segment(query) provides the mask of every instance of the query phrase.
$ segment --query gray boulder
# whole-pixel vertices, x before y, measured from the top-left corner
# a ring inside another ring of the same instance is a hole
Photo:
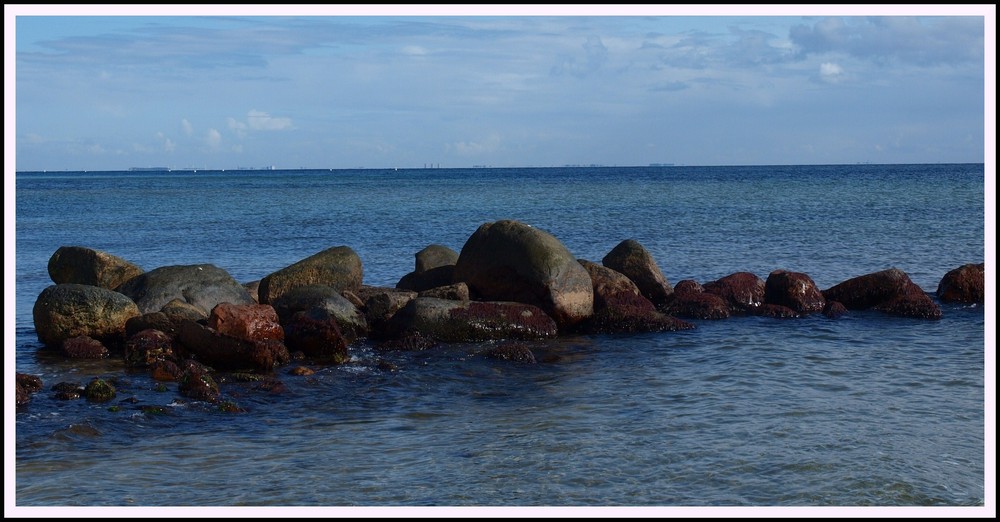
[[[362,286],[363,273],[361,259],[352,249],[346,246],[340,246],[327,249],[264,277],[259,283],[258,292],[259,303],[270,304],[292,289],[303,286],[314,285],[323,285],[335,288],[338,292],[358,290]]]
[[[158,311],[175,298],[199,308],[205,316],[219,303],[226,302],[237,304],[256,304],[245,288],[224,270],[209,263],[199,265],[185,265],[167,266],[155,269],[135,277],[119,287],[118,291],[132,299],[143,314]]]
[[[33,307],[33,321],[39,340],[46,345],[55,348],[60,348],[65,340],[80,336],[88,336],[110,346],[119,346],[125,342],[125,324],[129,319],[140,315],[140,311],[135,302],[123,294],[95,286],[76,284],[59,284],[50,286],[41,292]]]
[[[594,294],[592,282],[588,273],[562,243],[549,233],[517,221],[503,220],[481,225],[463,247],[455,267],[454,280],[468,285],[473,298],[494,301],[510,301],[537,306],[553,319],[560,328],[577,324],[593,315]]]
[[[134,277],[143,273],[143,269],[121,258],[105,252],[89,248],[77,246],[62,246],[50,258],[48,264],[48,272],[53,282],[57,284],[84,284],[114,290],[123,283]]]
[[[364,314],[349,300],[338,292],[336,288],[323,285],[308,285],[295,288],[290,290],[272,303],[282,324],[287,325],[295,313],[317,308],[321,308],[328,312],[338,324],[341,333],[349,344],[360,337],[368,336],[368,324]]]
[[[650,253],[639,243],[631,238],[620,243],[601,260],[603,265],[625,275],[635,283],[642,295],[652,302],[656,306],[660,306],[665,303],[673,292],[673,288],[660,269]]]

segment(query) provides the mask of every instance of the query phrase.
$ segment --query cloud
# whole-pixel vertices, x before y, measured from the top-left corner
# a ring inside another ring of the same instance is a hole
[[[429,54],[426,48],[419,46],[411,45],[407,45],[409,46],[404,46],[401,50],[403,54],[414,56],[423,56]]]
[[[248,125],[250,129],[255,130],[267,131],[284,130],[291,130],[293,127],[291,119],[286,117],[273,117],[265,112],[254,110],[248,111]]]
[[[210,149],[214,151],[219,149],[221,145],[222,137],[220,133],[216,129],[212,128],[208,130],[206,137],[206,142]]]
[[[982,63],[984,47],[984,24],[982,18],[969,16],[925,19],[908,17],[825,18],[812,25],[795,25],[789,31],[789,35],[801,55],[832,53],[841,53],[878,62],[899,62],[922,66],[963,63]]]
[[[231,117],[227,118],[227,127],[238,135],[241,139],[246,137],[248,131],[275,131],[292,130],[294,127],[291,119],[286,117],[272,117],[266,112],[255,110],[248,111],[247,121],[240,121]]]
[[[844,71],[842,67],[837,64],[828,62],[825,62],[820,65],[820,77],[823,81],[833,83],[840,81],[844,76]]]
[[[604,44],[601,38],[595,35],[589,35],[581,46],[584,51],[582,60],[578,61],[576,56],[564,55],[559,58],[559,62],[551,68],[552,74],[559,76],[564,73],[579,77],[584,77],[597,71],[608,61],[608,49]]]
[[[484,140],[477,142],[458,142],[446,146],[446,150],[454,150],[458,155],[465,156],[476,156],[497,151],[501,148],[502,140],[498,133],[493,133]]]
[[[189,136],[193,134],[193,127],[191,123],[185,118],[182,118],[181,123],[182,128],[185,133],[185,134]]]

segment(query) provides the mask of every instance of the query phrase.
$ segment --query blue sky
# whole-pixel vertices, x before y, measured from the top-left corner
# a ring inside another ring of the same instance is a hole
[[[114,170],[152,166],[211,168],[263,167],[294,168],[537,166],[572,164],[635,165],[666,163],[690,165],[985,162],[995,135],[995,6],[848,6],[759,8],[732,6],[421,7],[357,6],[353,8],[246,6],[75,7],[5,6],[5,59],[6,157],[16,157],[16,170]]]

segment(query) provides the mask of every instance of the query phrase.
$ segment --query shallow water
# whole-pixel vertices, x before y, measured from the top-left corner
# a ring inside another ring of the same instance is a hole
[[[532,344],[536,366],[492,360],[476,355],[482,346],[456,344],[424,352],[380,352],[364,341],[351,345],[352,362],[300,377],[278,370],[286,391],[273,394],[251,383],[225,382],[224,395],[247,411],[234,414],[179,396],[173,383],[161,392],[145,373],[125,370],[120,361],[70,361],[42,349],[34,334],[30,307],[48,284],[47,260],[60,245],[82,245],[116,254],[149,270],[166,265],[212,263],[249,282],[331,246],[348,245],[363,259],[366,285],[391,286],[413,268],[413,254],[433,242],[458,250],[480,223],[515,218],[549,231],[580,258],[598,261],[622,239],[635,238],[650,251],[669,280],[710,281],[740,270],[766,275],[778,267],[808,273],[822,289],[856,276],[897,266],[930,294],[947,270],[985,259],[983,165],[607,168],[161,173],[19,173],[16,188],[16,370],[41,376],[46,387],[16,414],[16,503],[23,506],[972,506],[984,503],[984,441],[985,316],[983,307],[944,305],[942,321],[922,321],[854,311],[836,321],[820,316],[791,320],[750,317],[696,322],[696,330],[669,333],[568,337]],[[52,383],[120,375],[117,399],[103,404],[53,399]]]

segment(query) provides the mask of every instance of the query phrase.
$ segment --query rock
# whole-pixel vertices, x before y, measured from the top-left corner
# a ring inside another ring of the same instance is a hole
[[[258,290],[259,301],[264,304],[270,304],[292,289],[303,286],[314,285],[323,285],[335,288],[338,293],[345,290],[356,291],[361,287],[363,276],[362,264],[359,256],[347,246],[340,246],[327,249],[264,277],[260,282]]]
[[[447,265],[433,268],[422,272],[412,272],[403,276],[396,285],[396,289],[409,290],[419,292],[428,290],[434,288],[451,284],[454,278],[455,265]]]
[[[290,369],[288,373],[295,376],[309,376],[315,374],[315,371],[307,367],[303,366],[297,366],[291,369]]]
[[[653,303],[640,294],[638,287],[627,277],[613,269],[584,260],[579,260],[590,275],[594,286],[594,315],[582,323],[578,329],[581,333],[596,334],[653,332],[653,331],[674,331],[694,328],[694,325],[657,311]]]
[[[274,339],[252,340],[241,339],[220,333],[213,329],[195,322],[187,320],[180,325],[177,339],[187,351],[193,354],[200,360],[219,370],[227,371],[248,370],[267,372],[273,371],[275,366],[289,362],[290,356],[284,343]]]
[[[209,373],[198,368],[189,368],[183,373],[179,382],[178,391],[184,396],[196,400],[211,402],[215,402],[219,400],[221,395],[219,386]]]
[[[90,337],[84,335],[64,340],[62,345],[63,351],[68,358],[83,359],[102,359],[109,356],[109,350],[101,342]]]
[[[87,385],[84,390],[84,394],[89,401],[96,402],[105,402],[113,399],[116,395],[116,389],[109,381],[99,378],[93,378]]]
[[[910,279],[906,273],[896,268],[885,270],[849,279],[823,292],[826,299],[840,302],[849,310],[857,310],[874,309],[893,315],[935,320],[941,317],[941,310],[926,293]]]
[[[250,341],[260,341],[275,340],[280,342],[284,340],[284,332],[282,327],[279,323],[278,315],[271,305],[254,304],[246,305],[237,305],[230,303],[220,303],[213,308],[208,319],[207,326],[222,334]]]
[[[949,271],[942,279],[939,284],[936,293],[937,297],[943,302],[949,302],[979,304],[985,304],[985,263],[978,264],[967,264]]]
[[[849,311],[847,309],[842,303],[835,301],[827,301],[823,311],[824,316],[833,319],[839,318]]]
[[[16,407],[20,407],[30,402],[31,396],[35,393],[42,389],[42,380],[37,376],[21,373],[16,373],[15,387]]]
[[[368,321],[363,313],[349,300],[333,287],[322,285],[306,285],[290,290],[272,303],[282,324],[287,325],[294,314],[314,308],[323,308],[337,321],[341,334],[349,345],[359,338],[367,336],[369,331]]]
[[[197,307],[204,315],[219,303],[226,302],[236,304],[256,304],[253,299],[244,287],[229,275],[226,271],[210,264],[190,265],[167,266],[155,269],[135,277],[119,287],[119,292],[133,299],[142,314],[159,311],[174,299]]]
[[[629,239],[621,242],[601,260],[603,265],[625,275],[635,283],[641,294],[658,307],[664,304],[673,292],[673,288],[662,272],[649,252],[637,240]]]
[[[401,337],[384,341],[375,346],[378,351],[423,351],[434,347],[440,344],[438,340],[430,336],[417,331],[404,332]]]
[[[788,306],[766,303],[756,309],[755,315],[759,316],[783,319],[792,318],[800,318],[802,315]]]
[[[749,272],[737,272],[704,285],[704,292],[716,295],[724,299],[733,313],[747,313],[751,314],[765,302],[765,281],[754,274]]]
[[[465,282],[476,299],[517,302],[538,307],[561,327],[570,327],[593,315],[593,285],[587,272],[561,242],[549,233],[516,221],[505,220],[481,225],[465,244],[455,267],[454,282]]]
[[[365,315],[366,321],[369,326],[369,335],[377,339],[387,339],[385,331],[391,318],[410,301],[418,296],[417,292],[387,288],[371,287],[363,287],[359,292],[359,297],[365,301]]]
[[[460,282],[454,284],[432,288],[418,293],[418,297],[433,297],[442,299],[464,301],[470,300],[470,291],[465,283]]]
[[[820,312],[824,309],[826,300],[813,281],[807,274],[782,270],[776,270],[770,273],[765,283],[765,303],[786,306],[801,314],[808,314]]]
[[[211,308],[206,310],[197,305],[176,298],[171,300],[161,307],[160,311],[166,315],[169,319],[175,323],[179,323],[183,320],[188,319],[197,321],[208,318]]]
[[[139,310],[134,302],[123,294],[95,286],[75,284],[56,284],[48,287],[41,292],[33,307],[34,324],[39,340],[46,345],[52,347],[60,347],[66,339],[84,335],[100,341],[106,345],[118,347],[124,342],[125,326],[128,319],[140,315]]]
[[[260,280],[247,283],[244,283],[243,286],[251,297],[255,302],[259,303],[259,290]]]
[[[52,387],[52,391],[55,392],[54,397],[58,400],[72,400],[79,399],[84,393],[84,387],[78,383],[70,382],[59,382]]]
[[[48,264],[48,272],[53,282],[57,284],[80,284],[100,287],[110,290],[114,290],[123,283],[143,273],[143,269],[121,258],[102,251],[78,246],[61,246],[50,258]]]
[[[674,291],[667,301],[661,308],[666,313],[680,317],[695,319],[715,320],[729,318],[731,314],[729,302],[715,294],[705,292],[704,288],[694,280],[682,280],[674,287]]]
[[[182,369],[175,363],[169,360],[155,360],[150,366],[150,374],[153,379],[157,381],[164,381],[169,382],[178,381],[183,374]]]
[[[418,297],[410,302],[392,318],[388,329],[396,338],[410,333],[417,332],[442,342],[470,342],[505,339],[537,339],[554,337],[557,331],[555,322],[538,307],[521,303],[500,302],[455,301],[426,297]]]
[[[457,264],[459,254],[453,250],[445,246],[437,244],[431,244],[415,254],[415,273],[420,274],[436,268]]]
[[[290,350],[301,351],[306,355],[320,362],[329,362],[335,364],[341,364],[349,360],[348,349],[348,343],[341,331],[335,317],[325,308],[316,307],[303,311],[296,312],[285,325],[285,341]]]
[[[124,361],[126,366],[130,367],[139,368],[150,366],[159,361],[171,361],[175,359],[173,347],[174,341],[171,336],[162,331],[154,329],[146,329],[136,333],[128,338],[125,345]]]
[[[534,355],[528,346],[521,344],[506,343],[489,347],[478,352],[477,355],[492,359],[503,360],[534,365],[537,361]]]

